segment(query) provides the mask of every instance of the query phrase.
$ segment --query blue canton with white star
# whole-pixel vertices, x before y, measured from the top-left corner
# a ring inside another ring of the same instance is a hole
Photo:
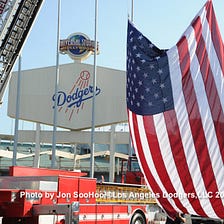
[[[166,50],[160,50],[154,45],[136,29],[130,21],[128,23],[127,50],[127,107],[133,112],[140,115],[152,115],[170,110],[174,108],[173,97],[170,76],[168,60]]]

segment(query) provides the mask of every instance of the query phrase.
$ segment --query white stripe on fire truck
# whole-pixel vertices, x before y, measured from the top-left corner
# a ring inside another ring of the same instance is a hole
[[[116,214],[108,213],[103,213],[101,214],[81,214],[79,215],[79,219],[80,223],[82,221],[90,221],[99,220],[97,221],[104,220],[129,220],[130,216],[130,214],[124,213],[114,213]]]

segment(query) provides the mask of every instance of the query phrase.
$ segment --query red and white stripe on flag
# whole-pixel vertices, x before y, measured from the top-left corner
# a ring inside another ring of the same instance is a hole
[[[167,51],[174,104],[174,109],[154,115],[138,115],[128,110],[129,123],[131,136],[134,148],[139,159],[141,167],[150,188],[154,193],[157,193],[157,201],[172,218],[177,212],[181,212],[185,213],[214,218],[224,218],[224,107],[224,51],[223,44],[217,23],[212,3],[212,1],[208,1],[196,16],[191,24],[185,32],[182,37],[174,47]]]

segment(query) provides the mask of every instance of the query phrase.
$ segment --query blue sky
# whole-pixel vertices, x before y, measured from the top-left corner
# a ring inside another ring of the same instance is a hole
[[[170,1],[158,0],[134,0],[134,22],[137,28],[155,44],[160,48],[170,48],[176,43],[191,21],[207,0],[190,0],[186,1],[174,0]],[[126,41],[127,19],[131,11],[131,0],[98,0],[98,38],[100,50],[100,54],[97,58],[97,65],[117,69],[125,70],[126,64]],[[57,22],[57,0],[46,0],[38,16],[22,51],[22,69],[27,69],[51,66],[56,64],[56,44]],[[90,39],[94,39],[94,20],[95,0],[78,1],[72,0],[61,0],[61,26],[60,39],[66,39],[71,33],[78,32],[84,33],[90,37]],[[4,98],[3,105],[0,109],[0,134],[14,134],[14,125],[13,120],[7,116],[7,107],[8,101],[6,92]],[[222,36],[224,37],[224,0],[213,0],[213,3]],[[71,63],[72,61],[67,55],[60,55],[60,64]],[[28,123],[20,121],[20,129],[32,128],[34,126]],[[93,56],[83,62],[93,64]],[[17,69],[17,63],[14,67],[15,72]]]

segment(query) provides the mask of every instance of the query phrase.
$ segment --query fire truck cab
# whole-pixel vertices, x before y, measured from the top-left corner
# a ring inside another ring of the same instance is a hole
[[[122,160],[121,172],[122,174],[122,183],[137,184],[144,185],[146,184],[145,181],[143,174],[141,171],[137,157],[134,154],[133,156],[129,156],[128,160]]]

